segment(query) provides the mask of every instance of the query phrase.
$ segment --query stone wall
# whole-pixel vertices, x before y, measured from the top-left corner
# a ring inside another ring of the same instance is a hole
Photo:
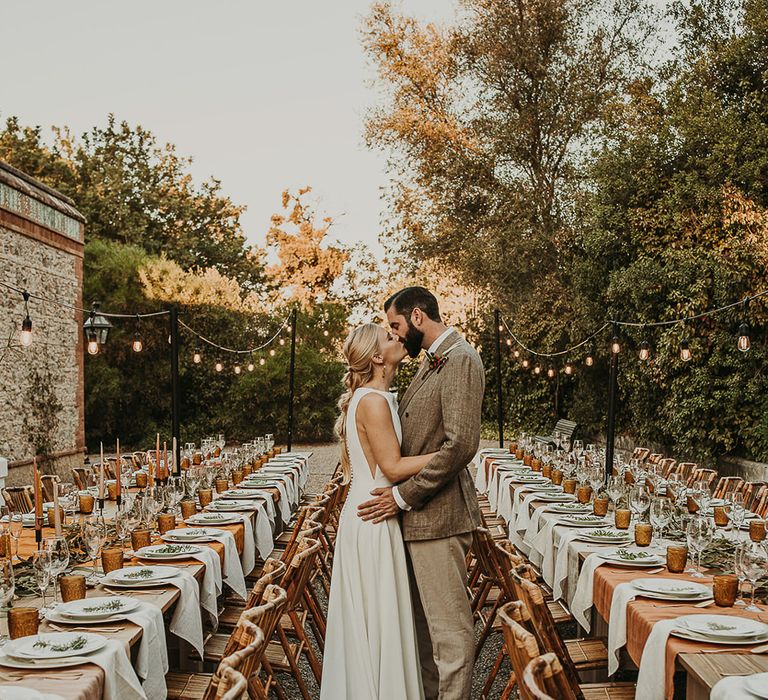
[[[82,464],[84,444],[83,404],[83,363],[81,333],[82,314],[72,308],[35,299],[29,300],[29,313],[33,323],[33,344],[25,349],[19,343],[19,330],[25,314],[24,302],[20,294],[4,288],[0,290],[0,455],[10,460],[9,485],[30,482],[31,460],[37,451],[52,455],[53,459],[44,470],[68,475],[70,467]],[[60,200],[50,191],[0,163],[0,276],[0,281],[39,296],[54,299],[72,307],[82,307],[82,220],[63,196]]]

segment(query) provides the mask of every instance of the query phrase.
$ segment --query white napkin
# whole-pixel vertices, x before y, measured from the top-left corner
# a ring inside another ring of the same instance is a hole
[[[237,550],[233,533],[227,530],[217,530],[211,535],[224,545],[223,582],[227,584],[239,597],[245,600],[247,596],[247,592],[245,582],[242,565]],[[249,519],[246,515],[244,519]]]
[[[657,621],[654,625],[643,649],[639,670],[636,697],[645,700],[665,700],[666,672],[666,646],[671,630],[676,627],[677,618]]]
[[[745,684],[749,677],[742,677],[733,676],[726,677],[718,681],[712,689],[710,696],[710,700],[762,700],[757,696],[746,689]]]
[[[609,617],[608,652],[608,674],[611,675],[619,669],[619,651],[626,643],[626,621],[627,617],[626,608],[629,602],[633,601],[638,593],[630,581],[616,586],[613,592]],[[637,697],[646,700],[646,696],[640,694],[638,685]],[[654,625],[654,632],[658,625]],[[646,643],[646,650],[649,644]]]
[[[531,561],[540,567],[543,576],[548,585],[552,586],[552,575],[554,570],[553,533],[555,525],[555,518],[551,518],[547,515],[543,516],[544,524],[531,542]],[[549,572],[548,577],[544,573],[545,569]]]
[[[186,570],[180,568],[180,574],[167,580],[167,583],[178,588],[180,592],[180,597],[175,607],[173,616],[170,622],[169,628],[172,633],[190,643],[202,658],[204,645],[203,638],[202,619],[200,615],[189,614],[189,610],[200,609],[200,588],[195,578]]]
[[[484,467],[486,458],[481,452],[477,453],[473,459],[473,463],[476,468],[475,485],[476,490],[480,493],[486,493],[487,485],[485,474],[485,469]]]
[[[518,532],[525,532],[530,524],[531,518],[531,505],[533,501],[535,501],[539,494],[534,492],[525,495],[517,510],[517,516],[514,523],[514,529]]]
[[[272,528],[268,514],[267,506],[273,501],[269,500],[260,503],[260,507],[256,514],[255,544],[261,559],[266,560],[274,549],[274,542]],[[252,565],[248,572],[252,571],[253,567]],[[251,532],[253,536],[253,529],[251,526]]]
[[[105,672],[104,686],[102,700],[147,700],[147,695],[142,687],[123,644],[116,641],[108,639],[105,647],[94,653],[90,654],[86,657],[89,663],[93,663],[101,667]]]
[[[575,593],[569,607],[576,621],[589,633],[591,629],[590,615],[587,614],[594,604],[593,597],[593,593],[594,575],[597,568],[607,562],[598,553],[592,553],[585,560],[580,571]]]
[[[203,580],[200,589],[200,601],[202,608],[209,612],[215,621],[218,622],[218,614],[217,597],[222,593],[222,585],[221,562],[218,554],[212,549],[208,547],[201,547],[201,551],[191,556],[205,565]]]
[[[244,515],[242,518],[244,528],[243,539],[243,550],[240,556],[241,565],[244,575],[250,574],[255,566],[255,540],[253,526],[251,517]],[[262,510],[261,506],[255,515],[257,520]]]
[[[573,540],[581,534],[581,528],[569,528],[562,533],[559,540],[552,578],[553,578],[552,588],[553,592],[553,599],[556,601],[563,597],[563,582],[567,580],[568,576],[568,562],[569,548]]]
[[[512,489],[509,481],[511,476],[503,473],[498,477],[498,486],[497,513],[508,523],[514,519],[518,510],[519,494],[519,490]]]
[[[148,698],[165,698],[167,694],[165,675],[169,669],[163,615],[159,607],[146,603],[139,603],[138,608],[126,614],[126,619],[142,628],[143,632],[139,645],[135,667],[138,676],[144,680],[142,685]]]

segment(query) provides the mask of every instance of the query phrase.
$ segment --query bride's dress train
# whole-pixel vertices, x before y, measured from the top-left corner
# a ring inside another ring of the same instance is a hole
[[[334,557],[322,677],[321,700],[420,700],[424,697],[416,643],[416,635],[404,545],[398,520],[393,518],[379,524],[364,521],[357,516],[358,505],[370,499],[371,489],[392,485],[377,468],[373,479],[357,433],[355,417],[359,400],[370,391],[387,397],[397,435],[401,441],[401,431],[395,398],[391,393],[365,388],[356,390],[350,402],[346,422],[347,441],[352,472],[352,483],[340,517]]]

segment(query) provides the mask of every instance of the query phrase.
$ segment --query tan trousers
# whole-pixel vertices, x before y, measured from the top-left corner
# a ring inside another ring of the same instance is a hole
[[[471,532],[440,539],[406,542],[409,555],[409,569],[422,674],[426,700],[468,700],[470,696],[474,656],[474,625],[466,588],[466,556],[472,541]]]

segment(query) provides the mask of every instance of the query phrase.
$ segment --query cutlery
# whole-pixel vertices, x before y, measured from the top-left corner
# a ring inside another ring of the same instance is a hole
[[[687,603],[665,604],[654,604],[654,607],[667,608],[689,607],[704,608],[714,604],[714,600],[710,599],[694,604]]]
[[[768,644],[766,644],[753,648],[750,652],[750,653],[755,654],[761,654],[768,653]]]
[[[157,595],[156,593],[149,591],[138,590],[128,589],[118,591],[102,586],[103,590],[113,595],[119,596],[142,595]]]
[[[29,678],[51,680],[77,680],[82,677],[82,673],[61,672],[63,673],[55,675],[47,675],[38,673],[30,674],[21,672],[23,673],[14,673],[10,674],[6,673],[0,673],[0,679],[6,681],[19,681]]]
[[[79,631],[111,633],[122,631],[126,628],[122,626],[118,627],[79,626],[63,627],[49,621],[48,624],[49,627],[58,631],[63,632]]]
[[[657,574],[665,571],[666,567],[662,566],[662,567],[644,572],[646,574]]]

